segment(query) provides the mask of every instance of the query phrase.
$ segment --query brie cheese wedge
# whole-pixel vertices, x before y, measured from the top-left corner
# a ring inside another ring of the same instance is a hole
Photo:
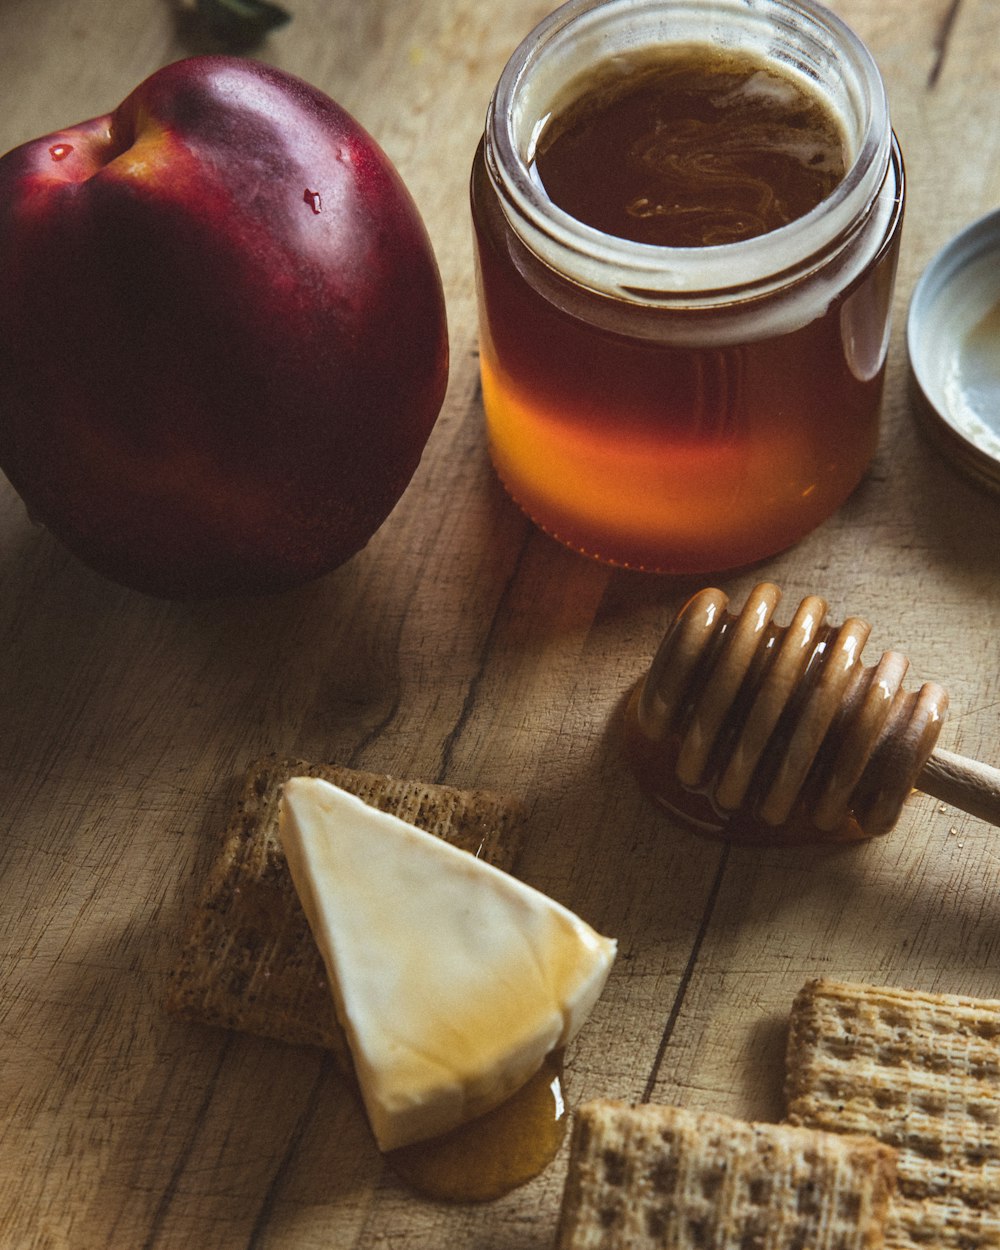
[[[369,805],[324,780],[299,777],[285,782],[278,830],[292,878],[328,972],[338,1016],[349,1043],[365,1107],[380,1149],[388,1150],[443,1133],[497,1106],[532,1077],[549,1051],[566,1045],[577,1033],[601,993],[615,957],[617,943],[600,935],[564,906],[482,860]]]

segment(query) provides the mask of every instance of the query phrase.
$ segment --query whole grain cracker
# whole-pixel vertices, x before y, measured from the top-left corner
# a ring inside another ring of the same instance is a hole
[[[400,779],[336,765],[270,757],[255,762],[248,770],[242,793],[187,929],[179,959],[171,973],[166,1006],[188,1020],[331,1049],[345,1072],[352,1071],[346,1040],[337,1020],[323,963],[294,888],[277,835],[279,805],[283,783],[291,776],[320,777],[397,816],[509,872],[524,838],[524,806],[494,793]]]
[[[894,1250],[996,1250],[1000,1245],[1000,1001],[817,979],[806,984],[795,999],[791,1014],[786,1083],[789,1122],[834,1131],[870,1134],[898,1150],[898,1190],[891,1204],[886,1246]]]
[[[883,1229],[894,1172],[894,1152],[870,1138],[855,1138],[787,1126],[751,1123],[716,1114],[650,1104],[631,1105],[606,1099],[583,1104],[576,1115],[557,1241],[558,1250],[643,1250],[664,1246],[672,1250],[879,1250],[883,1245]]]

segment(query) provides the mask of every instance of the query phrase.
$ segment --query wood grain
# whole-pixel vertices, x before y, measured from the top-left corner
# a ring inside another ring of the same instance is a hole
[[[622,765],[618,731],[623,700],[695,582],[612,571],[570,555],[533,529],[503,495],[487,462],[479,404],[467,176],[489,94],[509,52],[550,6],[531,0],[484,6],[476,0],[289,0],[294,16],[257,54],[314,82],[356,113],[397,163],[425,217],[445,278],[454,365],[444,410],[411,489],[366,551],[322,582],[264,604],[189,607],[155,602],[100,581],[32,525],[7,482],[0,480],[0,865],[3,886],[0,1099],[0,1242],[13,1250],[371,1248],[521,1250],[552,1245],[566,1160],[523,1189],[488,1207],[448,1207],[416,1201],[384,1170],[353,1097],[322,1053],[185,1025],[161,1011],[168,969],[249,759],[272,752],[508,794],[529,804],[532,823],[517,871],[619,939],[621,955],[605,994],[567,1059],[570,1097],[653,1098],[752,1119],[780,1116],[784,1021],[797,988],[814,975],[1000,998],[999,842],[984,823],[917,795],[893,835],[839,854],[725,848],[682,832],[644,802]],[[1000,203],[1000,107],[995,0],[836,0],[881,63],[908,169],[908,204],[880,453],[866,481],[836,516],[789,553],[723,581],[738,602],[762,575],[782,585],[789,602],[821,590],[837,620],[855,612],[876,623],[869,650],[898,645],[920,676],[944,683],[953,703],[941,746],[996,765],[1000,681],[1000,508],[940,460],[914,422],[901,329],[912,286],[933,252],[960,227]],[[3,0],[0,4],[0,149],[110,107],[156,66],[208,46],[169,0]]]

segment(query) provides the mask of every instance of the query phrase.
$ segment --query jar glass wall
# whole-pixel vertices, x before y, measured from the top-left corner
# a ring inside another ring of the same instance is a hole
[[[536,523],[566,544],[607,562],[666,572],[705,572],[751,563],[789,546],[829,516],[860,481],[875,451],[903,197],[903,165],[891,131],[882,80],[867,50],[838,19],[817,4],[763,0],[751,7],[734,0],[571,0],[533,31],[511,59],[497,87],[473,170],[471,193],[477,248],[482,383],[491,454],[506,489]],[[817,208],[777,230],[739,242],[705,247],[661,247],[609,236],[572,218],[549,199],[534,167],[535,143],[562,92],[586,67],[634,50],[707,43],[752,54],[807,82],[841,122],[849,157],[846,175]]]

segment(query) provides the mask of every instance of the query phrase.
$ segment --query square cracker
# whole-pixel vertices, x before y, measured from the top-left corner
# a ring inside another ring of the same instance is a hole
[[[886,1246],[896,1250],[996,1250],[1000,1245],[1000,1001],[823,980],[807,982],[794,1001],[789,1037],[786,1091],[790,1123],[849,1133],[867,1133],[898,1149],[898,1190],[891,1204]]]
[[[249,1032],[297,1044],[319,1045],[333,1051],[345,1073],[352,1070],[346,1040],[337,1020],[323,962],[298,899],[277,835],[279,806],[283,783],[291,776],[322,777],[365,800],[509,872],[524,839],[524,807],[494,793],[405,780],[334,765],[271,757],[254,763],[248,771],[241,796],[188,927],[181,953],[171,975],[166,1007],[192,1021]]]
[[[894,1172],[894,1152],[876,1141],[780,1125],[749,1123],[720,1115],[652,1104],[636,1105],[598,1099],[583,1105],[576,1115],[556,1250],[642,1250],[665,1246],[672,1250],[879,1250]]]

